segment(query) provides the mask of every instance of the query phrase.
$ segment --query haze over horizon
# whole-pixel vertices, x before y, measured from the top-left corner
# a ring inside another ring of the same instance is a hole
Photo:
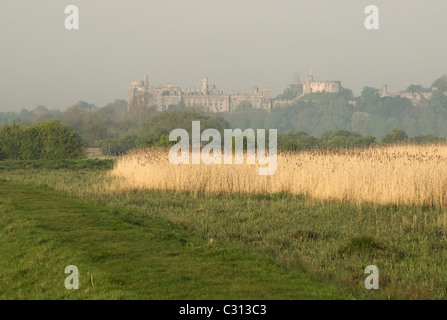
[[[63,109],[81,100],[100,106],[118,99],[126,99],[126,88],[132,80],[141,80],[146,73],[156,86],[168,83],[184,88],[200,87],[202,78],[208,75],[209,81],[225,92],[252,90],[252,86],[271,87],[273,97],[280,93],[292,80],[294,72],[299,72],[302,81],[312,65],[315,80],[340,80],[343,87],[351,89],[358,96],[364,86],[380,87],[386,83],[390,92],[404,90],[411,84],[420,84],[428,88],[434,80],[447,73],[447,43],[445,39],[447,2],[443,0],[396,0],[391,2],[382,0],[365,1],[361,0],[314,1],[292,0],[241,0],[212,1],[206,0],[126,1],[49,0],[44,3],[27,0],[3,0],[0,4],[0,34],[2,41],[0,53],[0,111],[18,111],[23,108],[33,109],[38,105]],[[380,30],[366,30],[364,26],[364,8],[372,3],[380,8]],[[80,30],[66,30],[64,7],[71,4],[78,6],[80,13]]]

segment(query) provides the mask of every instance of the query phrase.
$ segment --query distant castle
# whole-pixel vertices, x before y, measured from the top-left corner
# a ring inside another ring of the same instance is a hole
[[[225,94],[214,85],[209,84],[207,77],[203,78],[201,89],[183,89],[167,84],[166,86],[154,87],[153,82],[150,82],[148,75],[145,75],[142,81],[132,81],[127,91],[128,101],[128,111],[138,105],[154,105],[158,111],[165,111],[172,105],[182,104],[186,107],[191,107],[196,106],[205,108],[211,112],[233,112],[244,102],[251,104],[252,107],[260,110],[271,111],[272,107],[279,107],[283,105],[292,103],[306,94],[322,92],[331,93],[338,93],[341,89],[341,81],[314,81],[312,74],[307,76],[305,83],[301,83],[298,77],[292,86],[299,94],[292,100],[280,100],[271,98],[271,88],[265,88],[261,91],[255,86],[251,93],[239,93]]]
[[[154,87],[153,82],[149,81],[148,75],[144,76],[143,80],[137,81],[132,81],[127,90],[128,106],[129,111],[138,106],[153,106],[159,111],[164,111],[173,105],[182,105],[186,107],[201,107],[210,112],[233,112],[240,106],[244,104],[251,105],[254,109],[270,111],[274,108],[282,108],[295,103],[300,99],[308,94],[315,93],[337,93],[341,92],[343,88],[340,81],[315,81],[311,72],[302,84],[297,73],[293,82],[275,99],[271,99],[271,88],[265,88],[260,90],[255,86],[251,93],[239,93],[225,94],[214,85],[209,84],[208,78],[204,77],[202,81],[202,85],[200,89],[182,89],[178,87],[173,87],[170,83],[164,86]],[[428,91],[415,92],[401,91],[389,94],[387,84],[380,89],[375,90],[382,98],[387,97],[399,97],[408,99],[417,107],[422,101],[429,100],[432,94],[439,89],[435,87]],[[348,102],[356,107],[357,103],[355,99]],[[446,96],[447,92],[443,92]]]
[[[294,97],[281,97],[273,100],[272,103],[273,108],[282,108],[294,103],[303,97],[307,94],[316,93],[338,93],[342,90],[342,86],[340,81],[315,81],[311,70],[311,75],[306,76],[305,82],[301,83],[300,79],[298,74],[296,74],[293,83],[286,88],[283,93],[288,92]]]
[[[313,76],[314,75],[308,75],[310,76],[306,76],[306,80],[304,84],[303,85],[303,94],[307,94],[319,92],[330,93],[336,93],[340,92],[341,88],[341,82],[339,81],[314,81]]]
[[[414,106],[416,106],[420,104],[422,100],[430,100],[430,99],[434,92],[438,91],[438,89],[436,88],[432,88],[431,91],[423,92],[408,92],[404,91],[389,93],[388,91],[388,87],[387,85],[383,85],[382,89],[377,89],[377,91],[383,99],[383,97],[398,97],[405,98],[411,101]],[[444,95],[447,95],[447,92],[444,92]]]
[[[249,102],[253,108],[270,111],[272,107],[271,88],[265,88],[261,91],[255,86],[251,93],[241,93],[225,94],[214,85],[209,84],[207,77],[203,78],[201,89],[187,89],[183,90],[178,87],[174,87],[170,84],[158,87],[154,87],[152,82],[149,82],[147,74],[142,81],[133,81],[128,88],[128,109],[131,110],[131,108],[140,103],[147,104],[151,103],[160,111],[165,111],[172,105],[182,104],[187,107],[197,106],[206,108],[209,112],[233,112],[243,102]]]

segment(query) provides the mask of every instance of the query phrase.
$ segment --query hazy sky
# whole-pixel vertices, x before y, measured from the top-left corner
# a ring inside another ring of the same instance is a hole
[[[379,87],[386,83],[390,91],[404,90],[411,83],[429,86],[436,79],[447,72],[447,0],[441,0],[224,0],[42,0],[0,0],[0,111],[32,109],[39,104],[52,108],[65,108],[81,100],[101,106],[118,99],[126,99],[126,89],[131,80],[140,80],[146,73],[156,86],[169,83],[182,87],[200,87],[203,75],[226,92],[250,90],[254,86],[272,88],[274,96],[290,83],[294,73],[299,72],[303,80],[312,64],[315,80],[340,80],[343,86],[352,89],[357,96],[365,85]],[[370,3],[380,8],[380,30],[366,30],[364,26],[364,9]],[[80,30],[65,30],[65,5],[77,5],[80,12]]]

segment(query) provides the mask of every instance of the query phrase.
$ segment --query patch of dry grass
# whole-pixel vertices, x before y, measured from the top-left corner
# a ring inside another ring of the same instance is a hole
[[[110,186],[113,191],[144,190],[165,190],[213,193],[241,193],[260,194],[286,192],[293,194],[302,194],[320,199],[356,203],[399,204],[421,205],[435,207],[444,207],[447,202],[447,145],[399,145],[361,149],[313,150],[295,153],[283,152],[278,154],[277,172],[271,176],[258,176],[258,165],[209,165],[174,165],[169,162],[168,149],[149,149],[136,151],[120,158],[111,173],[112,177],[122,178]]]

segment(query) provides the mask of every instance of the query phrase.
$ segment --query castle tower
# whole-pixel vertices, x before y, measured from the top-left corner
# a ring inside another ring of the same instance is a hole
[[[307,75],[306,78],[305,83],[303,85],[303,93],[306,94],[312,93],[312,87],[313,79],[313,75]]]
[[[306,76],[306,83],[308,83],[308,84],[312,82],[313,82],[313,75],[310,75]]]
[[[380,89],[380,93],[381,97],[389,96],[388,95],[387,85],[385,85],[387,84],[383,85],[381,91]]]
[[[202,93],[206,95],[208,90],[208,77],[204,77],[202,81],[202,90],[201,88]]]
[[[148,88],[149,82],[147,73],[145,76],[144,74],[143,82],[143,86],[144,88]]]
[[[272,92],[271,88],[263,88],[263,95],[265,99],[266,97],[266,100],[270,100],[271,96],[271,90]]]

